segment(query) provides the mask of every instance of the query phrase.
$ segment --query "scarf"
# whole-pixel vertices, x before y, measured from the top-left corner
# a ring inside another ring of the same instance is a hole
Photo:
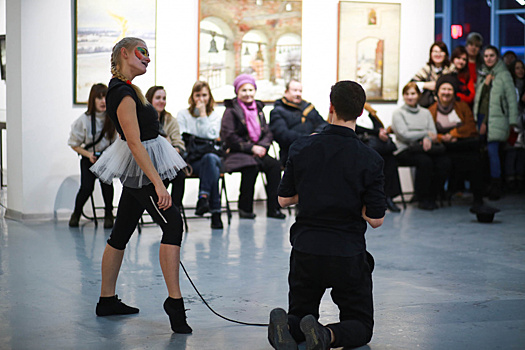
[[[247,105],[241,101],[238,101],[238,103],[241,107],[244,113],[246,124],[250,138],[253,142],[257,142],[259,140],[261,132],[261,128],[259,123],[257,119],[258,117],[258,112],[255,100],[249,105]]]
[[[440,102],[438,98],[437,103],[437,108],[439,112],[445,115],[448,115],[454,108],[454,102],[451,103],[447,106],[443,106]]]

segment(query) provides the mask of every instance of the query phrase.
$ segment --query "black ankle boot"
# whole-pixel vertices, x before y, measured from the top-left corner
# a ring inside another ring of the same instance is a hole
[[[104,223],[104,228],[107,229],[112,228],[114,223],[114,217],[112,211],[107,211],[105,212]]]
[[[165,311],[169,317],[172,330],[176,333],[187,334],[192,333],[192,328],[188,325],[186,321],[186,317],[183,300],[182,298],[176,299],[169,297],[165,301],[163,306]]]
[[[217,213],[212,213],[211,220],[211,228],[214,229],[223,229],[223,223],[221,217],[221,213],[219,212]]]
[[[97,316],[125,315],[130,314],[135,314],[139,312],[138,308],[131,307],[121,302],[121,299],[118,299],[118,295],[111,297],[100,297],[96,307],[96,312]]]
[[[73,212],[70,218],[69,225],[69,227],[79,227],[79,222],[81,215],[81,213]]]

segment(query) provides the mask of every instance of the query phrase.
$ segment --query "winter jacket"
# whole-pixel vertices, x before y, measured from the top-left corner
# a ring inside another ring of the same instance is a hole
[[[474,117],[477,121],[481,97],[484,84],[487,75],[491,73],[494,77],[489,97],[489,109],[488,116],[485,117],[488,129],[487,141],[495,141],[502,142],[506,141],[509,135],[509,126],[512,124],[516,125],[518,120],[517,96],[512,78],[503,61],[499,60],[491,70],[484,65],[482,69],[483,75],[478,75],[478,82],[474,104]]]
[[[461,120],[461,124],[454,128],[448,132],[452,137],[460,139],[461,138],[468,138],[477,136],[476,125],[472,113],[469,106],[465,102],[461,101],[455,101],[454,104],[454,109],[456,113]],[[434,122],[436,122],[437,116],[437,102],[428,108],[433,118]],[[438,134],[438,140],[441,141],[443,134]]]
[[[274,108],[270,114],[270,128],[275,140],[279,144],[280,150],[280,160],[284,165],[288,157],[288,151],[291,144],[299,137],[322,131],[328,123],[323,119],[312,104],[304,100],[299,104],[293,103],[284,98],[275,101]]]
[[[264,105],[263,102],[256,100],[261,133],[259,140],[254,143],[250,138],[247,127],[244,113],[236,98],[232,100],[225,100],[224,104],[226,108],[222,118],[220,135],[226,151],[226,157],[224,163],[225,171],[228,172],[236,171],[244,167],[258,165],[251,150],[254,145],[263,146],[268,150],[273,140],[273,137],[264,115],[263,110]]]

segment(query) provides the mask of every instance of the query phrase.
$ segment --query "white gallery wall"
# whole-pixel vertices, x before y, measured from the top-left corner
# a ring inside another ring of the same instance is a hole
[[[74,196],[78,188],[79,160],[67,145],[71,122],[85,111],[85,106],[73,105],[73,0],[1,0],[0,5],[4,2],[5,18],[0,19],[0,33],[4,22],[7,36],[7,87],[4,95],[0,81],[0,119],[4,107],[7,123],[7,163],[8,217],[24,219],[52,219],[56,210],[72,210]],[[168,94],[167,110],[175,113],[186,106],[189,93],[197,75],[198,0],[157,0],[156,84],[165,86]],[[337,62],[338,0],[303,0],[302,69],[304,98],[314,103],[322,115],[326,115],[329,105],[329,90],[336,80]],[[400,72],[400,89],[426,61],[434,33],[434,0],[382,0],[376,2],[401,3]],[[402,100],[397,103],[373,104],[385,124],[390,125],[392,112]],[[230,199],[235,199],[238,185],[229,185]],[[194,205],[196,197],[187,193],[184,200]],[[271,106],[266,108],[268,118]],[[149,87],[141,86],[144,91]]]
[[[5,96],[6,92],[6,80],[0,80],[0,121],[5,122],[6,120],[6,100]],[[0,35],[6,34],[6,7],[5,0],[0,0]]]

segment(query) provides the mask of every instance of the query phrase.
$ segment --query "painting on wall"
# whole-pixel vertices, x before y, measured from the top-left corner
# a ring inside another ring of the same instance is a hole
[[[136,78],[133,82],[144,90],[155,84],[155,46],[156,24],[156,0],[114,0],[110,1],[102,0],[75,0],[75,22],[74,103],[79,104],[87,103],[91,86],[96,83],[108,84],[111,77],[110,62],[112,48],[122,38],[131,36],[143,39],[147,44],[151,60],[146,74]]]
[[[257,99],[269,102],[282,97],[286,83],[292,79],[301,80],[301,42],[302,20],[302,1],[262,0],[247,1],[243,0],[200,0],[199,29],[199,50],[198,79],[208,82],[215,100],[219,102],[235,97],[233,86],[233,81],[237,75],[244,73],[253,75],[257,85]]]
[[[399,49],[401,4],[389,3],[354,2],[340,1],[339,6],[338,65],[337,80],[353,80],[359,82],[366,91],[368,101],[397,101],[398,97],[399,73]]]

